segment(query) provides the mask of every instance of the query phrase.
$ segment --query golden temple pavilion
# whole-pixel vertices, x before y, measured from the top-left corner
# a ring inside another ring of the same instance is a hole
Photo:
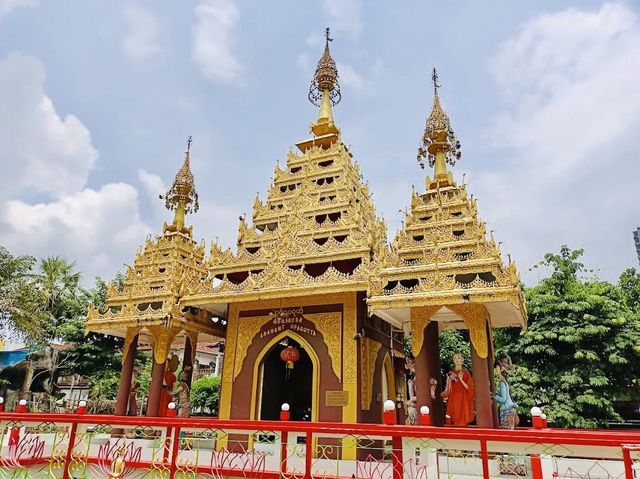
[[[341,422],[381,422],[384,401],[390,399],[398,403],[398,421],[405,422],[408,393],[404,335],[411,334],[415,371],[415,403],[431,407],[436,425],[444,421],[438,338],[443,331],[453,328],[468,329],[471,343],[477,425],[492,427],[497,425],[491,402],[493,375],[492,328],[526,325],[526,311],[514,262],[503,263],[499,247],[477,215],[477,204],[449,170],[460,157],[460,145],[440,103],[437,78],[434,71],[434,99],[418,154],[419,161],[433,167],[433,178],[427,177],[424,193],[412,192],[404,226],[389,245],[386,224],[376,214],[370,191],[334,120],[333,108],[341,99],[337,66],[331,55],[328,29],[325,46],[310,87],[309,100],[320,109],[307,137],[296,144],[298,152],[289,152],[282,166],[276,165],[265,199],[255,198],[251,218],[241,217],[235,252],[213,243],[207,256],[203,244],[196,243],[184,217],[198,211],[198,198],[189,162],[189,143],[182,166],[165,198],[167,208],[175,211],[174,218],[155,239],[149,239],[126,272],[122,287],[110,286],[105,310],[90,310],[86,329],[126,338],[116,414],[126,414],[137,344],[141,339],[152,345],[154,363],[146,414],[162,415],[167,372],[176,368],[167,357],[177,343],[185,346],[182,368],[189,380],[196,342],[221,338],[226,342],[219,417],[237,419],[277,419],[282,402],[291,405],[291,418]]]

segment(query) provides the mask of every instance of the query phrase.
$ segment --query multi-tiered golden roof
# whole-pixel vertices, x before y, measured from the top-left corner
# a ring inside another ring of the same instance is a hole
[[[430,320],[438,320],[442,330],[449,328],[468,328],[474,341],[475,322],[482,324],[488,318],[491,327],[526,326],[524,299],[520,290],[520,278],[510,257],[507,266],[503,264],[500,249],[492,234],[487,240],[486,225],[477,217],[477,202],[468,194],[466,185],[457,185],[446,164],[453,166],[460,157],[460,144],[456,139],[448,117],[441,106],[438,90],[437,76],[434,69],[434,98],[432,110],[428,118],[418,155],[419,163],[428,158],[429,166],[434,167],[434,179],[426,177],[426,192],[418,195],[414,189],[411,200],[411,211],[406,213],[404,225],[393,241],[389,257],[379,277],[372,277],[369,304],[370,311],[394,323],[412,323],[412,330],[418,330]],[[477,350],[486,354],[486,333],[478,331],[485,339],[478,338]],[[414,350],[418,352],[421,344],[414,341]]]
[[[211,320],[211,316],[207,311],[184,307],[180,302],[186,292],[185,285],[202,281],[207,277],[207,271],[204,258],[205,252],[204,244],[197,244],[192,237],[192,227],[185,227],[185,214],[198,210],[198,197],[190,167],[189,150],[191,138],[189,138],[183,164],[177,174],[171,187],[165,196],[167,209],[175,211],[173,223],[164,225],[162,235],[147,239],[143,250],[136,254],[133,266],[127,266],[123,284],[120,288],[114,283],[109,284],[105,311],[100,311],[92,306],[87,314],[86,331],[102,332],[127,338],[127,345],[135,335],[141,335],[153,344],[157,362],[164,362],[172,342],[182,336],[203,334],[202,339],[224,336],[224,330]]]
[[[340,98],[337,70],[329,49],[330,39],[327,34],[325,50],[318,64],[309,95],[310,101],[319,103],[319,118],[310,127],[312,137],[297,144],[300,153],[289,152],[283,169],[277,164],[265,202],[256,197],[251,221],[241,217],[236,254],[213,243],[208,264],[210,281],[192,285],[187,304],[206,304],[215,311],[215,306],[231,302],[278,297],[288,297],[342,291],[367,291],[371,271],[380,252],[386,248],[386,228],[384,222],[376,217],[368,186],[362,182],[359,166],[342,140],[333,118],[332,107]]]

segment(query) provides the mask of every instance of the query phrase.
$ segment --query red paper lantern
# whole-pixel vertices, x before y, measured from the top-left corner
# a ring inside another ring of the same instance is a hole
[[[294,369],[294,363],[300,359],[300,354],[297,348],[289,346],[281,351],[280,356],[281,358],[286,364],[287,369]]]

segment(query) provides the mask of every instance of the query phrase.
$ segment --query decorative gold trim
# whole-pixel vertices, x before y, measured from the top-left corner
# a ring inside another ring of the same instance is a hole
[[[142,328],[128,328],[123,347],[122,356],[122,363],[126,360],[132,343],[134,338],[138,335],[141,329]]]
[[[305,314],[304,317],[314,323],[316,329],[322,336],[332,363],[332,368],[334,373],[340,382],[342,382],[342,353],[341,349],[342,331],[342,313],[338,312],[328,313]]]
[[[151,334],[153,347],[153,357],[156,363],[161,364],[165,362],[166,360],[175,336],[180,332],[180,328],[171,328],[168,330],[162,326],[151,326],[147,328]]]
[[[487,358],[488,354],[487,321],[488,317],[488,313],[484,305],[480,304],[466,303],[468,304],[450,305],[446,306],[463,319],[468,328],[471,342],[477,353],[480,358]]]
[[[433,306],[412,307],[410,310],[412,349],[412,353],[414,357],[418,357],[422,349],[424,338],[424,331],[431,318],[442,306],[437,305]]]
[[[376,367],[376,360],[382,345],[378,342],[366,337],[360,338],[360,350],[361,380],[360,386],[361,394],[361,408],[364,410],[369,410],[371,406],[373,385]]]
[[[273,317],[266,315],[265,316],[247,317],[243,317],[238,319],[239,324],[236,342],[236,359],[234,363],[233,381],[237,378],[241,371],[248,351],[255,337],[263,326],[267,324]]]

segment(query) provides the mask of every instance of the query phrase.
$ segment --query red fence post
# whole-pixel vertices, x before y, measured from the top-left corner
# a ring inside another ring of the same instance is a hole
[[[312,475],[312,468],[313,446],[313,436],[311,432],[307,430],[306,434],[305,447],[305,472],[304,479],[310,479]]]
[[[402,437],[395,434],[392,438],[392,459],[393,475],[393,479],[403,479],[403,458],[402,441]]]
[[[631,456],[630,448],[626,447],[627,446],[622,446],[622,454],[624,463],[625,471],[625,479],[634,479],[633,462]]]
[[[482,467],[483,475],[483,479],[490,479],[489,466],[488,450],[487,445],[487,441],[483,439],[480,441],[481,453]]]
[[[540,455],[532,453],[530,456],[531,469],[532,473],[532,479],[543,479],[542,469],[542,465]]]
[[[281,462],[280,469],[281,475],[286,474],[287,470],[287,456],[288,434],[288,430],[283,430],[281,434]],[[290,418],[290,407],[288,403],[283,403],[281,407],[280,416],[280,421],[288,421]]]
[[[11,428],[8,445],[18,445],[20,441],[20,428],[16,426]],[[18,413],[28,413],[27,406],[27,401],[24,399],[20,399],[16,411]]]
[[[170,465],[170,472],[169,479],[174,479],[177,469],[177,456],[179,451],[181,427],[175,427],[172,440],[171,460]],[[193,465],[197,468],[197,464]]]
[[[166,434],[163,451],[163,461],[166,463],[169,459],[169,447],[173,430],[172,426],[168,426],[166,430]],[[177,415],[176,405],[175,402],[170,402],[167,407],[167,417],[176,417]]]
[[[430,414],[430,410],[428,406],[424,405],[420,407],[420,425],[427,426],[431,426],[432,422]]]
[[[15,412],[20,413],[24,413],[28,412],[27,405],[27,400],[25,399],[20,399],[18,405],[16,408]]]
[[[396,406],[394,401],[390,400],[385,400],[383,407],[383,420],[384,424],[389,425],[396,425],[396,412],[395,410]]]
[[[63,475],[63,479],[69,479],[70,477],[69,472],[70,464],[73,454],[73,450],[74,450],[77,432],[78,422],[74,420],[71,425],[71,428],[69,436],[69,442],[65,460]]]

